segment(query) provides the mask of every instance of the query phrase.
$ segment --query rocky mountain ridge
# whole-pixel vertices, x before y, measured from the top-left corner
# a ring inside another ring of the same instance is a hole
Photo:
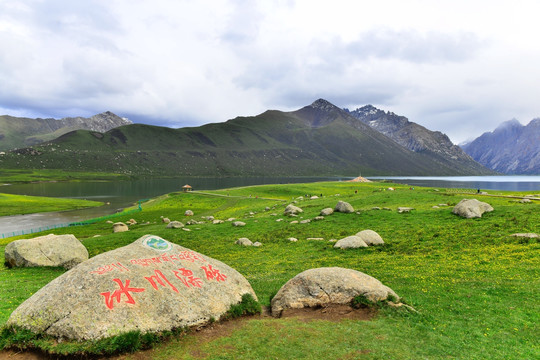
[[[9,115],[0,116],[0,150],[6,150],[30,146],[54,139],[68,132],[81,129],[99,132],[105,132],[117,127],[132,124],[130,120],[118,116],[110,111],[107,111],[87,118],[81,117],[70,117],[59,119],[48,118],[44,119],[40,118],[33,119],[8,116]]]
[[[471,175],[492,174],[489,170],[474,161],[464,162],[427,151],[414,152],[410,150],[322,98],[313,103],[295,111],[288,112],[269,110],[257,116],[236,118],[222,123],[216,123],[195,127],[175,129],[139,124],[119,127],[104,133],[80,130],[68,133],[50,142],[8,153],[0,158],[0,167],[35,168],[116,172],[128,174],[203,176],[356,176],[360,173],[372,175]]]
[[[452,143],[448,136],[438,131],[432,131],[416,123],[409,121],[406,117],[398,115],[392,112],[388,112],[378,109],[371,105],[367,105],[351,111],[343,109],[354,117],[390,138],[402,146],[414,152],[426,152],[448,160],[466,163],[471,165],[475,161],[458,146]]]
[[[540,174],[540,117],[532,120],[525,126],[515,119],[510,120],[502,123],[493,132],[486,132],[474,140],[465,144],[461,145],[464,151],[477,161],[487,167],[496,171],[507,174],[513,174],[536,175]]]

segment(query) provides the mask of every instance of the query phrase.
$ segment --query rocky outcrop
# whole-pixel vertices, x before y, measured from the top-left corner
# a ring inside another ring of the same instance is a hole
[[[21,327],[39,334],[46,334],[60,339],[95,340],[132,331],[149,332],[168,331],[175,328],[204,325],[212,319],[218,319],[227,312],[231,305],[239,303],[244,294],[256,295],[247,280],[234,269],[221,262],[153,235],[145,235],[127,246],[95,256],[53,280],[18,307],[11,315],[7,324]]]
[[[51,234],[30,239],[16,240],[8,244],[5,248],[5,257],[6,265],[13,267],[42,267],[46,266],[53,267],[62,267],[69,269],[88,259],[89,255],[87,250],[83,244],[72,234],[58,235]]]
[[[284,215],[295,215],[299,214],[303,212],[303,209],[291,204],[290,204],[285,208],[284,213]]]
[[[393,290],[383,284],[378,280],[366,274],[355,270],[336,267],[331,267],[327,268],[319,268],[307,270],[297,275],[286,283],[278,292],[271,301],[272,313],[273,316],[280,316],[282,312],[287,309],[298,309],[308,307],[318,307],[333,304],[350,304],[355,297],[362,296],[372,302],[387,300],[390,297],[395,300],[399,298]]]
[[[354,235],[353,235],[341,239],[336,242],[334,246],[336,248],[346,249],[357,248],[368,247],[368,246],[362,238],[358,236]]]

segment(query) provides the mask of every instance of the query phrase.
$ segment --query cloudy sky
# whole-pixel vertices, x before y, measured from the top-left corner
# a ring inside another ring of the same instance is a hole
[[[402,115],[430,129],[445,132],[456,143],[492,130],[503,121],[516,118],[523,124],[540,115],[539,89],[540,85],[539,1],[455,0],[426,1],[396,0],[343,1],[287,0],[266,1],[202,0],[85,0],[0,0],[0,114],[34,117],[90,116],[108,110],[137,122],[174,127],[194,126],[212,122],[222,122],[235,117],[256,115],[268,109],[296,110],[322,97],[340,107],[352,109],[368,104]]]

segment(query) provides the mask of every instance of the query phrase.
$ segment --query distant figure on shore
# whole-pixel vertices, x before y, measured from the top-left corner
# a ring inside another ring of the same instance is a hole
[[[479,189],[477,189],[477,194],[480,194],[481,190]]]

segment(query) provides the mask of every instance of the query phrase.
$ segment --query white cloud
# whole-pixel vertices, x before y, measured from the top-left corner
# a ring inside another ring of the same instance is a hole
[[[0,107],[5,113],[53,117],[89,115],[107,110],[138,120],[173,126],[181,126],[223,121],[241,115],[254,115],[269,109],[293,110],[308,104],[320,96],[349,109],[369,103],[405,116],[431,129],[445,132],[456,142],[492,129],[500,122],[515,117],[525,123],[540,114],[536,91],[540,78],[540,50],[536,45],[539,26],[536,18],[540,5],[533,1],[458,1],[448,2],[383,0],[374,2],[336,0],[331,3],[307,0],[270,2],[221,0],[206,2],[158,0],[152,2],[133,0],[75,2],[66,0],[6,0],[0,3]]]

